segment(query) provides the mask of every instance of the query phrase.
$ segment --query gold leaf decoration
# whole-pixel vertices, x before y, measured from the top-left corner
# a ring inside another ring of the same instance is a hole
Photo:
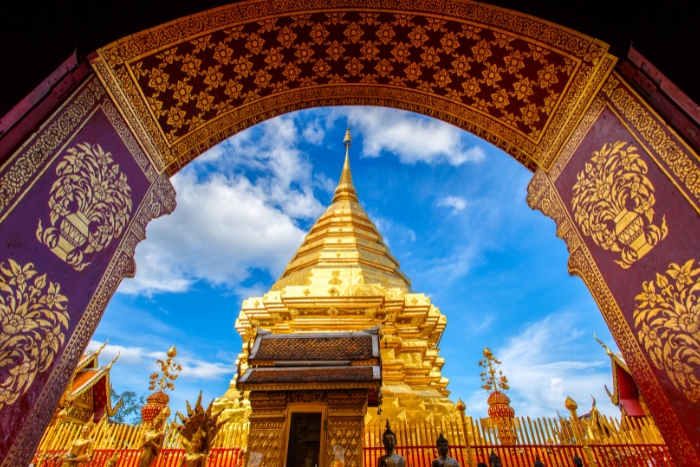
[[[58,283],[48,281],[46,274],[39,275],[32,263],[21,265],[10,258],[7,263],[0,263],[0,366],[3,376],[0,382],[0,409],[7,405],[14,404],[31,386],[37,375],[49,368],[65,340],[65,332],[68,328],[69,316],[67,310],[68,299],[62,294]]]
[[[594,242],[603,249],[621,253],[621,259],[614,261],[623,268],[628,268],[667,236],[668,231],[664,215],[660,226],[653,224],[655,198],[653,185],[646,176],[648,170],[646,162],[640,157],[637,148],[625,142],[618,141],[613,144],[606,143],[600,151],[594,152],[590,163],[586,163],[584,170],[577,174],[577,180],[573,187],[572,208],[575,220],[585,236],[591,237]]]
[[[691,259],[682,265],[671,263],[665,274],[656,273],[656,280],[642,282],[642,292],[635,297],[637,304],[633,315],[638,339],[657,368],[666,371],[674,385],[692,402],[700,402],[700,380],[697,375],[700,371],[700,277],[700,268],[693,269],[695,260]]]
[[[68,149],[66,154],[56,168],[57,179],[52,186],[49,202],[51,227],[44,228],[40,219],[36,233],[38,240],[50,248],[52,252],[76,270],[81,272],[88,264],[85,255],[100,251],[107,247],[115,237],[119,237],[128,223],[132,208],[131,191],[126,175],[119,170],[119,165],[114,163],[111,153],[104,151],[100,146],[84,143]]]

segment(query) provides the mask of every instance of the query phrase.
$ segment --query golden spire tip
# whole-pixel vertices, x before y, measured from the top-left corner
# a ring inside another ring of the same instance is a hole
[[[342,201],[344,200],[358,202],[357,196],[353,184],[349,159],[349,149],[352,143],[350,127],[349,124],[343,140],[346,151],[345,158],[339,182],[335,190],[335,193],[332,202]]]

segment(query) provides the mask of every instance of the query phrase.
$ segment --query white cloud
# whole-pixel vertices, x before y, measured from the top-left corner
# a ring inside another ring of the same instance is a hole
[[[235,288],[248,277],[250,269],[259,268],[275,276],[279,274],[302,242],[305,233],[297,226],[296,219],[313,219],[322,213],[323,207],[313,194],[313,186],[327,187],[330,181],[320,176],[312,177],[312,166],[298,147],[300,131],[293,116],[272,119],[261,124],[255,137],[245,132],[217,146],[203,155],[201,159],[171,179],[178,194],[178,207],[172,215],[153,220],[147,229],[147,240],[138,246],[136,252],[137,274],[133,280],[125,280],[118,291],[128,294],[187,291],[195,281],[202,280]],[[257,177],[248,179],[239,172],[247,168]],[[312,130],[313,135],[322,130]]]
[[[375,107],[348,107],[333,110],[329,115],[329,121],[333,122],[342,117],[346,119],[363,134],[363,155],[369,157],[379,157],[384,150],[397,154],[403,163],[412,164],[423,162],[432,164],[445,162],[456,167],[468,162],[479,162],[485,158],[485,153],[480,147],[468,144],[469,135],[462,130],[446,123],[400,110]]]
[[[504,348],[494,349],[494,353],[503,363],[501,367],[509,380],[511,388],[509,395],[516,413],[530,416],[553,415],[557,410],[564,411],[564,402],[568,395],[578,402],[580,415],[590,410],[591,395],[596,397],[598,409],[610,415],[619,415],[619,410],[611,404],[604,390],[604,385],[611,385],[611,375],[608,360],[603,352],[596,352],[598,345],[591,336],[583,336],[575,327],[575,316],[568,313],[558,313],[547,317],[530,325],[520,334],[510,339]],[[481,393],[474,396],[473,402],[476,409],[486,401]],[[586,352],[578,352],[577,348],[585,347]]]
[[[115,365],[123,368],[125,366],[138,368],[140,372],[146,372],[150,373],[159,370],[155,363],[156,359],[168,359],[165,351],[149,351],[141,347],[131,347],[107,344],[100,354],[100,364],[103,365],[120,355]],[[194,380],[217,380],[230,377],[235,371],[233,363],[227,365],[220,362],[210,362],[186,356],[178,355],[174,360],[181,365],[182,369],[179,373],[179,378]],[[99,348],[103,343],[91,340],[86,350],[93,351]]]
[[[278,274],[303,240],[304,234],[295,224],[290,215],[266,203],[265,195],[244,177],[229,179],[219,174],[201,183],[192,172],[176,175],[172,180],[178,194],[178,208],[169,216],[154,220],[147,228],[148,240],[139,245],[136,252],[137,274],[133,280],[124,280],[119,291],[126,293],[179,292],[187,290],[194,281],[201,279],[217,284],[234,284],[248,278],[250,268],[259,268]]]
[[[462,197],[456,196],[447,196],[440,199],[437,204],[438,206],[451,207],[455,211],[461,211],[465,209],[467,205],[467,200]]]
[[[309,143],[317,145],[322,143],[325,136],[325,132],[323,128],[318,120],[314,120],[314,121],[307,125],[305,127],[302,132],[302,137]]]

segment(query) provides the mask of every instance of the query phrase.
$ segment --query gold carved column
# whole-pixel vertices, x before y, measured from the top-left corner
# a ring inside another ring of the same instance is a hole
[[[367,409],[367,389],[357,390],[340,390],[328,392],[328,411],[327,428],[326,459],[333,461],[333,445],[341,445],[345,450],[345,467],[361,467],[363,463],[363,437],[364,419]]]
[[[283,463],[285,437],[285,419],[287,395],[285,391],[252,391],[249,396],[252,411],[249,419],[250,423],[250,430],[248,440],[248,451],[246,455],[246,465],[251,464],[251,460],[258,456],[262,456],[259,465],[267,467],[282,467]]]
[[[698,156],[619,74],[613,72],[607,79],[549,170],[539,168],[528,187],[527,204],[555,220],[559,237],[565,240],[570,254],[568,271],[582,278],[592,293],[660,429],[677,465],[700,465],[700,435],[696,429],[700,416],[700,276],[700,228],[700,165]]]

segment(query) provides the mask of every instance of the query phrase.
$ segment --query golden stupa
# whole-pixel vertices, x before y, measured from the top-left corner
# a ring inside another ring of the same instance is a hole
[[[399,263],[391,254],[376,227],[359,203],[350,168],[349,151],[352,141],[349,127],[344,138],[346,153],[340,179],[331,204],[316,222],[279,279],[264,296],[244,299],[235,327],[244,341],[238,362],[240,375],[246,370],[250,345],[259,329],[277,334],[290,333],[359,331],[376,326],[380,328],[382,376],[382,394],[381,418],[374,407],[367,410],[366,423],[382,419],[412,421],[439,419],[457,420],[460,413],[453,402],[448,399],[448,380],[440,373],[445,361],[439,354],[439,343],[447,322],[446,318],[425,294],[412,292],[409,278],[401,271]],[[222,416],[232,421],[242,421],[251,413],[247,401],[235,388],[236,375],[229,389],[215,404],[215,408],[224,412]]]

